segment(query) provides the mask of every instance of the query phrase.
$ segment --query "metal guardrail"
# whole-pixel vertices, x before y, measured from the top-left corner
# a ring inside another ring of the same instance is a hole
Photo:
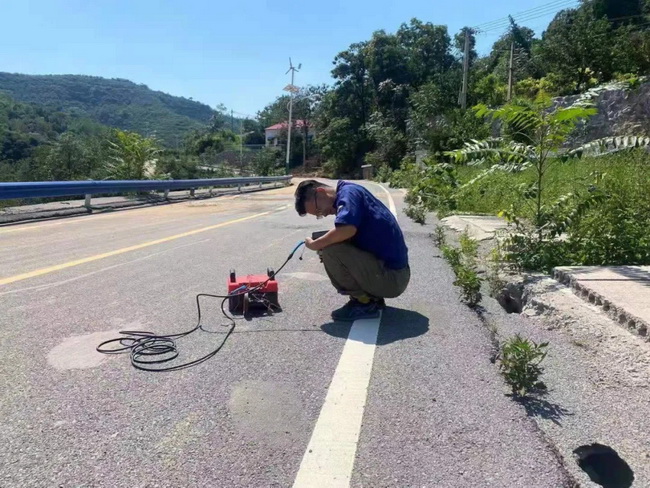
[[[169,191],[190,190],[190,196],[194,196],[194,190],[201,188],[213,188],[236,187],[240,190],[242,186],[257,184],[289,182],[292,177],[288,176],[251,177],[208,179],[178,180],[133,180],[99,181],[94,180],[82,181],[21,182],[0,183],[0,200],[38,198],[70,196],[85,196],[85,206],[89,209],[92,195],[103,195],[145,191],[162,191],[167,199]]]

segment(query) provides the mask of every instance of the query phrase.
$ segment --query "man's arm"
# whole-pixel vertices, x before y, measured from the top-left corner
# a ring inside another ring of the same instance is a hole
[[[305,240],[305,244],[308,249],[315,251],[319,251],[331,245],[345,241],[353,237],[357,232],[356,226],[352,225],[344,225],[342,226],[338,226],[331,230],[326,234],[315,240],[308,238]]]

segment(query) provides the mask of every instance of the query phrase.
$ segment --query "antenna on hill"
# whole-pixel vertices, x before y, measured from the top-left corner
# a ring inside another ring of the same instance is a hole
[[[293,100],[294,94],[298,92],[299,88],[294,85],[294,79],[295,73],[301,69],[302,64],[300,62],[297,68],[293,66],[292,61],[290,56],[289,61],[290,65],[288,69],[285,74],[291,73],[291,84],[287,85],[283,90],[290,92],[289,114],[288,127],[288,138],[287,142],[286,163],[286,174],[289,174],[289,166],[291,142],[292,120],[292,110]]]

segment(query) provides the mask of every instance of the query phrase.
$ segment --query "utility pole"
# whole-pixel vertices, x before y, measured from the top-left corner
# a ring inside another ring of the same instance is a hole
[[[244,138],[243,131],[243,123],[240,123],[240,176],[243,176],[243,172],[244,167],[243,160],[243,136]]]
[[[473,32],[470,28],[466,28],[465,31],[464,59],[463,62],[463,82],[461,96],[461,100],[460,100],[462,109],[466,109],[467,107],[468,79],[469,79],[469,65],[470,43],[470,36]]]
[[[298,89],[294,84],[294,80],[295,72],[300,70],[301,64],[298,65],[298,69],[294,67],[290,57],[290,66],[285,74],[291,73],[291,84],[283,89],[290,92],[289,114],[288,127],[288,134],[286,156],[286,174],[289,175],[290,165],[291,136],[292,128],[292,110],[294,93],[298,91]]]
[[[231,131],[234,132],[234,120],[233,111],[231,108]]]
[[[514,54],[514,40],[511,44],[510,58],[509,63],[509,75],[508,88],[507,97],[508,101],[511,101],[513,96],[513,88],[514,78],[513,74]]]

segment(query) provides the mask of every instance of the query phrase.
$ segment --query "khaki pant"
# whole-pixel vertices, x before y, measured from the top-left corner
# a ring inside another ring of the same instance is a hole
[[[344,242],[327,247],[322,250],[322,259],[327,273],[333,285],[339,292],[348,294],[355,298],[369,297],[374,298],[395,298],[404,292],[410,280],[410,267],[399,270],[390,269],[385,267],[383,262],[372,254],[362,250],[348,242]]]

